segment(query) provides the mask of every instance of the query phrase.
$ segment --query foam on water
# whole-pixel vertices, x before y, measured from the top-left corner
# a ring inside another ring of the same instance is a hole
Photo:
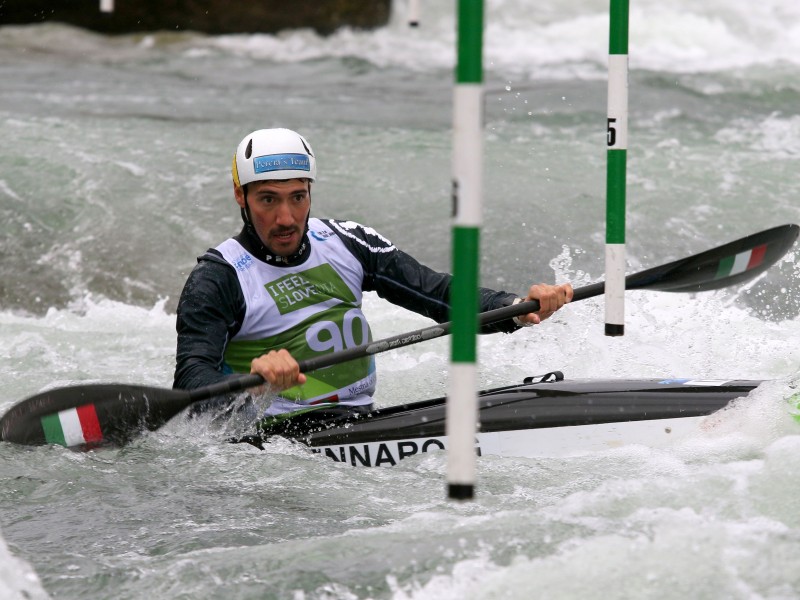
[[[800,154],[800,119],[797,115],[787,116],[776,114],[772,114],[756,122],[744,120],[737,120],[728,127],[723,128],[716,134],[715,138],[724,144],[737,144],[748,148],[755,152],[764,152],[779,159],[784,158],[797,158]]]
[[[284,440],[268,444],[266,450],[221,444],[219,430],[179,420],[120,451],[80,455],[56,447],[24,452],[3,448],[6,469],[19,473],[14,492],[45,507],[58,503],[63,524],[39,515],[31,526],[54,528],[72,544],[81,543],[80,529],[103,536],[103,546],[74,555],[57,551],[45,578],[67,595],[98,584],[97,551],[118,592],[133,597],[182,593],[205,599],[228,594],[259,595],[267,584],[276,597],[429,599],[523,597],[535,589],[539,597],[587,596],[600,590],[611,597],[685,598],[695,590],[722,591],[731,598],[788,594],[799,584],[794,574],[798,506],[792,481],[800,460],[800,435],[784,400],[796,387],[786,345],[798,334],[796,322],[766,323],[716,293],[696,295],[632,292],[625,339],[602,337],[602,308],[597,300],[580,301],[543,325],[514,334],[484,337],[481,341],[482,380],[489,385],[518,381],[521,376],[556,368],[591,376],[775,377],[742,402],[707,419],[703,433],[662,451],[633,446],[586,457],[537,460],[485,457],[479,463],[477,502],[453,506],[443,498],[445,454],[420,455],[390,469],[355,469],[324,460]],[[0,313],[3,348],[26,343],[30,329],[38,329],[37,349],[77,336],[95,360],[95,375],[118,377],[122,365],[101,357],[124,352],[132,381],[142,378],[168,385],[172,364],[174,317],[158,306],[147,309],[88,299],[82,305],[36,318]],[[447,338],[378,356],[382,403],[423,398],[446,372]],[[379,337],[427,325],[427,321],[367,294],[366,307]],[[64,349],[37,359],[45,370],[68,354]],[[70,379],[82,379],[89,370],[76,359]],[[750,341],[738,351],[731,347],[732,336]],[[312,572],[322,579],[316,585],[305,577]],[[66,567],[73,581],[58,579]],[[73,509],[63,506],[65,496],[73,498]],[[85,502],[93,506],[89,522]],[[331,567],[332,554],[342,559]],[[16,540],[21,526],[13,522]]]
[[[391,469],[354,469],[326,461],[286,441],[273,442],[264,450],[228,444],[214,423],[178,419],[118,451],[79,454],[55,447],[26,449],[0,444],[4,546],[34,567],[45,586],[60,597],[123,597],[433,598],[558,597],[687,597],[723,595],[736,598],[796,596],[798,431],[788,399],[798,389],[800,266],[792,252],[755,284],[697,295],[634,291],[626,295],[626,336],[604,337],[602,298],[576,302],[539,328],[479,338],[480,387],[504,385],[557,368],[569,378],[656,377],[770,380],[668,449],[624,448],[589,457],[534,460],[481,458],[477,502],[456,506],[444,500],[444,454],[412,457]],[[423,2],[422,27],[407,29],[404,2],[397,2],[390,26],[373,32],[343,30],[326,39],[310,32],[212,37],[183,33],[105,37],[56,25],[0,28],[4,151],[0,161],[3,273],[0,283],[0,359],[5,369],[0,410],[44,388],[94,380],[170,386],[175,348],[174,301],[195,256],[239,228],[228,177],[230,150],[245,131],[274,123],[306,130],[324,165],[315,193],[316,215],[363,220],[435,268],[447,269],[453,3]],[[797,221],[798,87],[800,5],[794,0],[640,1],[631,6],[631,108],[629,268],[639,271],[780,223]],[[585,284],[602,276],[607,0],[546,0],[531,10],[529,0],[489,0],[486,23],[487,110],[486,161],[487,206],[481,271],[487,285],[521,292],[532,278]],[[447,385],[449,337],[378,355],[380,405],[444,395]],[[430,322],[367,293],[365,305],[376,339],[428,326]],[[35,582],[3,571],[0,586],[38,593]]]
[[[27,563],[12,555],[4,541],[0,537],[0,596],[5,600],[44,600],[49,598],[33,568]]]
[[[485,457],[481,462],[479,482],[484,491],[479,505],[449,524],[450,517],[438,516],[438,525],[460,532],[462,554],[451,552],[452,567],[429,577],[402,581],[389,577],[394,600],[515,598],[610,597],[614,598],[759,597],[793,598],[800,587],[800,578],[792,566],[797,558],[799,502],[793,480],[800,463],[800,434],[779,398],[796,385],[779,382],[766,384],[750,396],[753,402],[739,403],[711,418],[704,433],[669,450],[628,447],[578,459],[518,461]],[[504,509],[487,522],[475,514],[488,514],[495,505]],[[395,526],[424,529],[410,517]],[[533,488],[524,482],[535,471]]]
[[[451,570],[420,583],[394,583],[394,599],[519,598],[533,594],[541,598],[581,597],[650,598],[722,597],[735,598],[771,597],[790,598],[800,589],[800,578],[792,565],[797,558],[798,503],[791,476],[800,465],[800,435],[779,437],[763,451],[724,461],[712,453],[692,462],[678,456],[634,448],[610,453],[593,464],[605,472],[601,482],[587,477],[591,464],[555,463],[544,467],[563,470],[563,480],[571,480],[580,490],[561,494],[545,480],[527,508],[495,518],[494,526],[505,519],[507,526],[528,531],[519,538],[534,547],[507,560],[476,548],[473,557],[457,561]],[[616,472],[604,471],[609,460],[618,463]],[[538,538],[536,529],[545,530]]]
[[[13,312],[0,312],[0,359],[7,365],[6,378],[0,398],[3,412],[14,402],[46,388],[96,381],[137,383],[170,387],[174,364],[175,334],[175,317],[164,312],[163,301],[148,309],[89,296],[64,309],[51,308],[43,317],[23,315]]]
[[[371,32],[344,28],[327,37],[308,30],[285,31],[275,35],[261,34],[207,37],[181,31],[118,37],[112,42],[100,35],[57,26],[41,29],[38,36],[27,35],[25,27],[7,27],[0,30],[0,47],[48,52],[56,46],[59,51],[91,60],[122,61],[180,50],[187,59],[206,59],[217,53],[287,64],[335,58],[357,59],[381,68],[398,68],[423,71],[451,69],[455,61],[455,20],[453,3],[423,3],[421,28],[411,30],[407,24],[407,2],[396,1],[389,25]],[[683,0],[666,4],[657,0],[646,0],[630,5],[630,68],[677,73],[701,73],[800,64],[800,10],[794,0],[772,0],[755,4],[746,0],[716,0],[700,3]],[[489,0],[486,4],[485,27],[485,61],[487,69],[508,75],[527,75],[558,78],[605,78],[608,49],[608,3],[586,0],[540,2],[534,11],[526,0]]]
[[[646,1],[632,4],[630,15],[631,68],[683,73],[705,72],[789,63],[799,65],[800,47],[800,11],[792,0],[775,0],[755,5],[743,0],[696,3]],[[605,77],[608,48],[608,3],[595,1],[538,3],[536,11],[524,0],[490,0],[486,6],[485,60],[488,69],[506,73],[525,73],[542,77]],[[408,30],[406,3],[396,1],[390,26],[375,32],[340,31],[329,37],[320,37],[309,31],[273,35],[224,36],[211,43],[226,51],[278,62],[293,62],[332,57],[357,57],[380,67],[400,67],[413,70],[448,69],[454,64],[455,23],[452,4],[424,3],[421,28]]]

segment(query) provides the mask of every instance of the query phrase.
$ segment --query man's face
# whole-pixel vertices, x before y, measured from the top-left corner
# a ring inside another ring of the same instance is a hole
[[[247,191],[247,204],[250,210],[250,217],[256,231],[264,245],[274,254],[280,256],[289,256],[297,251],[301,243],[306,222],[310,209],[310,192],[308,180],[293,179],[291,180],[279,180],[259,181],[249,184]],[[234,186],[236,200],[240,207],[245,208],[243,188]]]

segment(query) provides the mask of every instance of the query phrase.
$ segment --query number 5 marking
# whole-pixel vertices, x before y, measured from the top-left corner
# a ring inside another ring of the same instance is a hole
[[[607,145],[610,147],[615,145],[616,141],[616,130],[614,126],[617,119],[608,117],[607,122]]]

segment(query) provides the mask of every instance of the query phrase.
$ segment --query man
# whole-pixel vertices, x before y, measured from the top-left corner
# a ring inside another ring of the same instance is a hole
[[[300,373],[297,360],[364,344],[371,340],[369,326],[361,308],[363,291],[376,291],[382,298],[440,322],[449,320],[448,297],[451,275],[432,272],[372,229],[349,221],[310,218],[311,184],[316,179],[316,159],[308,142],[299,133],[286,129],[264,129],[248,134],[237,147],[232,169],[234,195],[245,224],[240,233],[203,254],[188,279],[179,302],[177,314],[177,359],[174,388],[190,389],[214,383],[234,372],[260,373],[276,396],[266,412],[266,417],[346,405],[348,412],[369,411],[377,383],[373,356],[309,373]],[[531,285],[526,298],[540,301],[540,311],[483,328],[483,332],[511,332],[547,318],[573,298],[571,285]],[[480,294],[481,312],[521,301],[516,295],[482,288]]]

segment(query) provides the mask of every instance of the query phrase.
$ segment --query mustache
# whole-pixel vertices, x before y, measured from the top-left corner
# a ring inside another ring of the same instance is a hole
[[[282,226],[271,229],[271,234],[281,234],[295,232],[299,232],[300,228],[297,226]]]

